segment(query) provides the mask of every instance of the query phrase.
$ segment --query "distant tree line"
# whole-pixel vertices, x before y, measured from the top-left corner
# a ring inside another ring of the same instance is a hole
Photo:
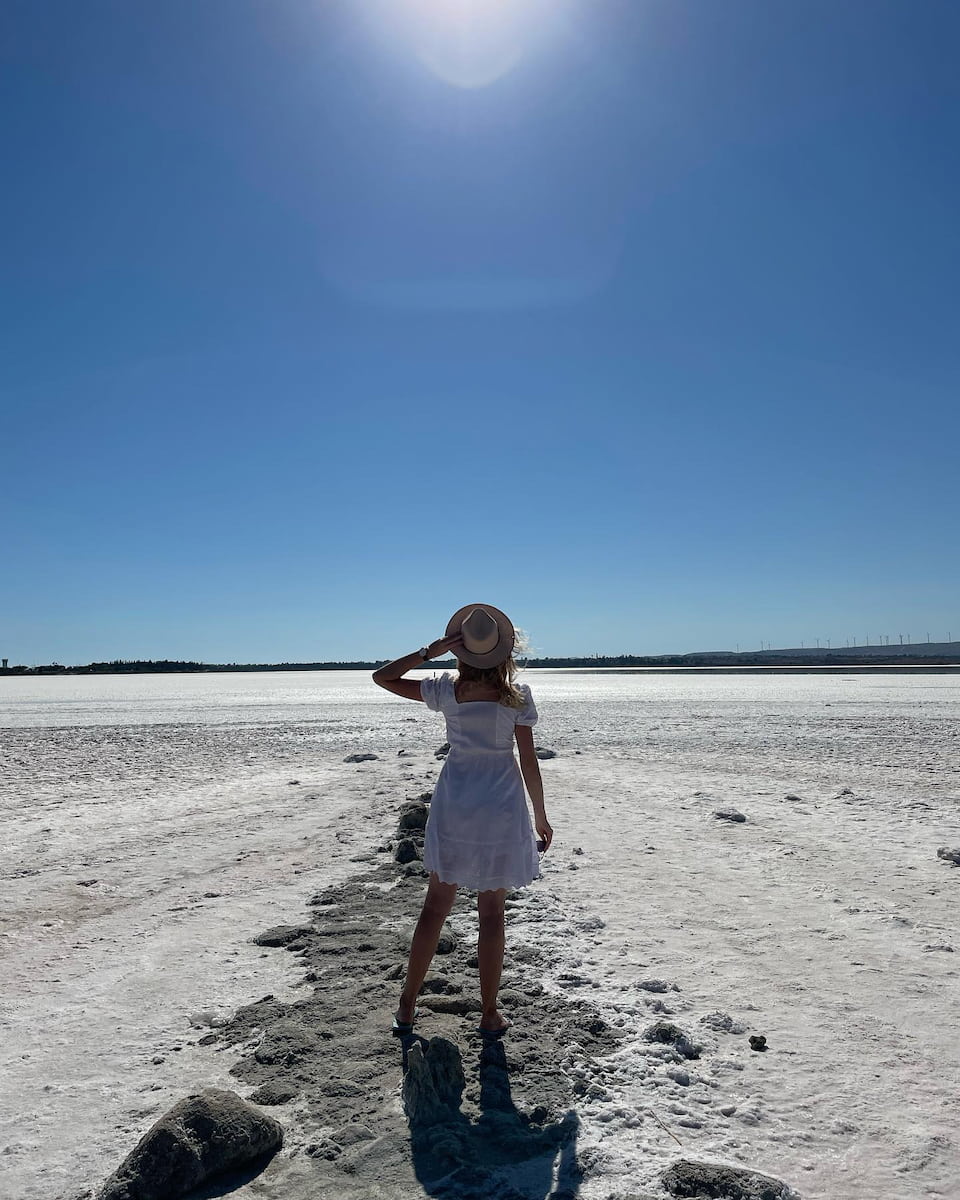
[[[17,675],[78,675],[103,674],[205,673],[299,671],[375,669],[378,664],[363,662],[288,663],[266,664],[211,664],[181,660],[114,660],[109,662],[97,662],[84,665],[67,666],[57,663],[34,666],[19,665],[0,670],[0,674]]]
[[[914,653],[890,655],[877,646],[876,652],[800,651],[713,652],[678,655],[644,656],[629,655],[545,658],[526,658],[522,664],[530,668],[561,669],[715,668],[736,667],[766,669],[778,667],[854,667],[888,665],[899,667],[957,667],[960,656],[940,653],[925,654],[918,648]],[[70,666],[54,663],[37,666],[17,665],[0,669],[0,675],[62,675],[194,673],[375,670],[388,660],[297,663],[247,664],[214,664],[177,660],[117,660]],[[455,659],[430,663],[430,669],[456,669]]]

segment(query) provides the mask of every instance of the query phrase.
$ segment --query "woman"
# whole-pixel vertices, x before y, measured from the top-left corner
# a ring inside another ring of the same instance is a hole
[[[528,884],[539,875],[538,850],[547,851],[554,835],[545,813],[542,782],[532,736],[538,714],[528,687],[514,683],[517,668],[513,658],[515,631],[507,616],[491,605],[472,604],[461,609],[450,619],[444,637],[378,669],[372,677],[378,685],[406,699],[425,702],[429,708],[444,714],[450,748],[435,789],[425,833],[424,865],[429,872],[429,886],[411,945],[406,977],[392,1029],[400,1036],[411,1032],[416,1014],[416,1000],[437,947],[440,932],[461,885],[477,891],[479,924],[478,955],[482,1009],[479,1028],[482,1035],[501,1036],[510,1025],[496,1007],[504,954],[504,903],[507,890]],[[458,661],[458,674],[418,681],[404,678],[406,672],[452,650]],[[533,837],[523,784],[532,800],[537,840]],[[513,752],[514,740],[520,753],[519,771]]]

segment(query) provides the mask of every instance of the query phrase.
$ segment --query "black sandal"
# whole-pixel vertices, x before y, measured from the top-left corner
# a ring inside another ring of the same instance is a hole
[[[415,1020],[420,1014],[420,1009],[415,1006],[413,1017],[410,1022],[401,1022],[395,1014],[392,1023],[392,1032],[394,1036],[401,1037],[410,1035],[413,1031]]]

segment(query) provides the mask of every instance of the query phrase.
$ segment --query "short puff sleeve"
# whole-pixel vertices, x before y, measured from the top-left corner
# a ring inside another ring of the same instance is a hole
[[[531,693],[529,686],[524,684],[519,686],[519,690],[524,700],[524,704],[521,710],[517,713],[515,724],[529,726],[533,726],[537,723],[538,717],[538,712]]]
[[[441,711],[442,694],[449,675],[445,673],[440,677],[434,676],[420,680],[421,698],[429,709],[433,711]]]

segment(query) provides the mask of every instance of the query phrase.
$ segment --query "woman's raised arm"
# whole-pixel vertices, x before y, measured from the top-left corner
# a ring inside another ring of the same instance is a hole
[[[401,678],[408,672],[462,644],[462,635],[459,633],[439,638],[422,648],[423,653],[419,650],[384,665],[373,672],[372,678],[377,685],[397,695],[410,700],[422,701],[419,681]]]

